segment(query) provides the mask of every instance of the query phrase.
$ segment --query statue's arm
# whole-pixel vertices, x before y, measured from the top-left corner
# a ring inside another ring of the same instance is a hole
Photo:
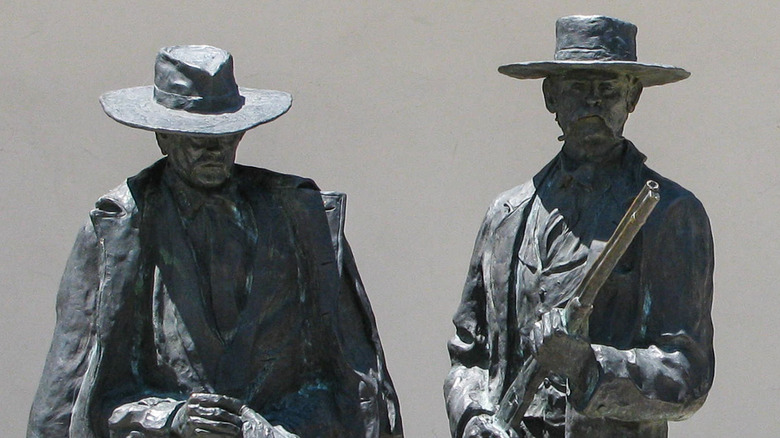
[[[27,437],[67,437],[74,402],[78,394],[87,364],[93,337],[96,294],[99,288],[98,263],[98,247],[96,235],[92,223],[88,222],[79,232],[66,266],[57,295],[56,311],[57,317],[52,343],[44,367],[41,380],[30,412]]]
[[[451,369],[444,383],[444,396],[452,434],[456,437],[462,436],[465,426],[472,417],[485,413],[492,414],[493,409],[488,399],[488,370],[490,359],[487,331],[487,296],[484,281],[482,265],[484,247],[490,236],[490,211],[487,216],[478,234],[460,304],[453,318],[457,334],[447,343],[451,361]]]
[[[690,416],[701,406],[712,383],[714,373],[713,332],[710,314],[712,298],[712,278],[714,262],[713,247],[709,221],[700,202],[691,196],[676,201],[666,209],[657,235],[643,241],[646,252],[643,257],[641,286],[647,290],[640,330],[644,332],[647,346],[626,350],[600,345],[593,346],[600,369],[599,382],[584,410],[585,415],[627,420],[679,420]]]
[[[321,192],[338,267],[340,284],[336,301],[336,312],[335,324],[341,352],[349,367],[358,379],[357,384],[360,411],[366,433],[375,432],[381,437],[403,437],[403,431],[398,398],[388,371],[373,312],[352,252],[344,231],[346,211],[346,195],[336,192]]]
[[[350,246],[342,234],[341,254],[343,266],[342,282],[339,303],[339,329],[341,340],[350,362],[361,378],[360,388],[361,410],[378,420],[379,437],[403,437],[402,422],[398,397],[388,370],[375,319],[368,297],[361,279]]]

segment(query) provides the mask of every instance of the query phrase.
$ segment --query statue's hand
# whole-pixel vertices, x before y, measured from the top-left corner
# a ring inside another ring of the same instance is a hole
[[[530,335],[532,351],[541,367],[555,374],[577,381],[584,377],[582,372],[592,370],[596,363],[595,356],[588,341],[579,336],[569,334],[566,329],[562,315],[562,309],[555,308],[545,313],[535,325]]]
[[[218,438],[233,437],[242,438],[242,427],[241,410],[243,402],[234,398],[217,394],[193,393],[175,415],[171,428],[174,435],[185,438],[196,437]]]
[[[275,426],[271,424],[262,416],[247,406],[244,406],[241,410],[241,417],[244,421],[243,428],[243,438],[300,438],[299,436],[288,431],[284,427],[280,425]]]
[[[518,438],[518,436],[510,427],[509,431],[505,429],[497,423],[494,417],[486,414],[481,414],[471,418],[464,429],[463,438]]]

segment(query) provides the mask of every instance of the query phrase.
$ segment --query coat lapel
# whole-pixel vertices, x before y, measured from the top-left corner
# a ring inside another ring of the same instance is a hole
[[[132,251],[139,247],[139,231],[136,205],[127,186],[123,184],[99,200],[90,215],[100,247],[99,273],[100,283],[96,312],[96,336],[80,391],[75,401],[69,435],[90,438],[105,435],[107,425],[101,422],[106,394],[112,391],[121,392],[126,391],[135,384],[131,356],[138,353],[132,341],[138,312],[138,295],[143,296],[145,276],[141,275],[142,261],[138,251]]]
[[[154,218],[150,231],[153,235],[153,241],[157,251],[156,262],[161,274],[165,290],[182,318],[184,326],[198,352],[205,352],[209,354],[197,354],[205,369],[207,376],[212,382],[215,377],[218,362],[224,348],[217,331],[213,315],[206,309],[203,298],[203,278],[199,272],[193,249],[188,239],[178,214],[171,194],[162,183],[157,193],[151,194],[146,198]]]
[[[514,309],[517,297],[514,291],[515,277],[515,265],[518,239],[522,239],[524,227],[527,220],[529,207],[533,202],[537,189],[548,174],[550,169],[557,161],[557,156],[541,170],[531,181],[516,188],[505,195],[500,209],[493,218],[495,225],[492,233],[488,235],[489,243],[486,248],[483,260],[484,283],[487,289],[487,314],[492,355],[496,360],[491,363],[489,385],[489,393],[496,404],[504,392],[504,385],[510,383],[514,373],[511,361],[510,354],[517,335],[512,327],[519,327],[516,320],[517,316]]]
[[[490,238],[491,242],[483,260],[486,286],[488,296],[486,301],[488,324],[490,328],[490,348],[495,351],[492,357],[498,359],[491,364],[489,384],[489,391],[493,400],[497,403],[503,393],[506,375],[507,359],[514,334],[507,331],[511,325],[509,311],[514,306],[515,298],[512,286],[514,282],[513,263],[517,238],[522,235],[522,231],[527,215],[528,206],[533,197],[534,191],[524,185],[519,192],[504,203],[504,209],[496,227]]]
[[[492,234],[488,236],[490,243],[485,255],[483,272],[489,277],[484,279],[487,286],[489,295],[494,298],[488,301],[488,305],[493,305],[495,309],[489,309],[488,315],[497,315],[498,321],[506,322],[508,301],[513,295],[513,263],[517,249],[518,239],[522,239],[523,229],[527,220],[530,206],[533,202],[537,189],[543,182],[552,166],[557,162],[557,157],[546,166],[529,182],[518,187],[508,194],[503,202],[503,208],[497,218],[495,228]]]
[[[269,231],[258,229],[254,243],[253,257],[247,274],[249,278],[247,282],[248,292],[246,307],[240,311],[240,320],[236,327],[236,332],[219,361],[216,377],[217,392],[251,400],[258,386],[263,380],[261,375],[259,380],[251,375],[258,370],[253,366],[257,360],[256,346],[258,341],[258,329],[265,312],[264,306],[266,298],[263,293],[267,291],[268,286],[261,283],[268,278],[262,274],[270,268],[265,264],[267,258],[261,257],[259,253],[269,250],[267,241],[263,236]],[[248,202],[254,218],[263,217],[265,209],[274,208],[274,202],[269,202],[270,198],[267,188],[261,185],[262,181],[254,181],[257,185],[248,190],[241,190],[241,185],[244,181],[239,178],[239,187],[241,194]],[[261,226],[255,221],[255,227]]]

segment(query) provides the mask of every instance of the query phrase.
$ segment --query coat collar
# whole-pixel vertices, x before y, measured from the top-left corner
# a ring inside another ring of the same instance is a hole
[[[557,172],[560,188],[566,188],[574,184],[585,188],[589,190],[606,191],[616,179],[627,178],[634,180],[639,174],[646,157],[636,149],[632,142],[625,140],[614,149],[602,161],[594,162],[573,159],[561,151],[557,157]]]

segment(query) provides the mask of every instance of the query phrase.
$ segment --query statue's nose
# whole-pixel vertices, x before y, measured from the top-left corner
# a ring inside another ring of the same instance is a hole
[[[596,91],[592,91],[587,95],[585,100],[588,106],[599,106],[601,102],[601,98],[600,97],[597,93]]]

